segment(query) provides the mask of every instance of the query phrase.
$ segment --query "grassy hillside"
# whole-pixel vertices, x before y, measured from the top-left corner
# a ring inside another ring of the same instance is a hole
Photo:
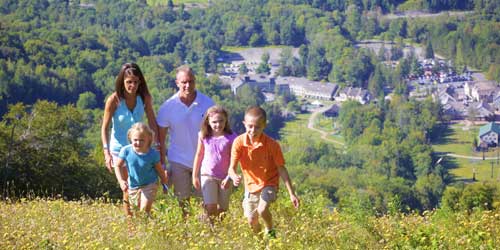
[[[474,210],[467,212],[453,212],[443,209],[423,212],[423,214],[404,214],[397,211],[398,204],[393,204],[394,209],[384,216],[372,216],[353,195],[351,203],[359,204],[339,212],[324,195],[310,191],[301,183],[297,183],[302,206],[299,210],[295,210],[288,199],[285,190],[281,190],[278,201],[273,205],[272,210],[278,234],[277,239],[272,240],[264,239],[253,234],[242,215],[241,201],[243,194],[242,188],[238,188],[231,198],[230,210],[225,219],[212,230],[205,224],[199,221],[198,216],[202,211],[199,200],[193,200],[191,215],[185,222],[181,217],[179,208],[172,194],[159,194],[158,200],[155,204],[153,218],[149,219],[139,216],[127,220],[121,211],[119,202],[104,198],[97,200],[66,201],[59,199],[25,199],[17,201],[0,201],[0,249],[197,249],[495,249],[500,243],[500,210],[488,211]],[[319,134],[306,128],[309,115],[298,115],[299,122],[289,122],[282,132],[284,138],[305,136],[319,140]],[[329,130],[321,121],[317,121],[320,127]]]
[[[194,202],[192,212],[193,216],[184,221],[180,218],[180,212],[172,197],[162,195],[156,204],[153,220],[137,217],[127,221],[122,214],[118,204],[103,200],[83,200],[76,202],[68,202],[57,199],[53,200],[25,200],[18,202],[0,201],[0,249],[192,249],[494,249],[500,242],[500,213],[492,211],[475,211],[470,214],[464,213],[451,213],[441,210],[427,212],[422,215],[413,214],[405,215],[397,213],[382,217],[365,216],[361,213],[352,211],[338,212],[334,209],[328,209],[328,201],[321,196],[310,194],[301,194],[302,206],[298,211],[294,210],[283,192],[273,208],[273,214],[278,232],[278,239],[268,240],[253,235],[242,217],[241,202],[241,188],[232,198],[230,210],[226,218],[211,231],[208,226],[199,222],[196,215],[200,213],[199,203]]]

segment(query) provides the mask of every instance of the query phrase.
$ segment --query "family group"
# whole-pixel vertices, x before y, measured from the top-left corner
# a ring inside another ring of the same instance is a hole
[[[149,92],[144,75],[136,63],[126,63],[122,67],[115,81],[115,90],[106,100],[101,132],[106,168],[115,175],[123,192],[123,207],[128,216],[132,215],[131,204],[149,215],[158,189],[158,177],[161,181],[164,191],[172,187],[185,218],[188,214],[189,199],[193,194],[193,188],[202,194],[205,212],[211,223],[228,209],[232,186],[238,186],[243,178],[245,189],[245,196],[242,203],[245,216],[254,232],[259,233],[261,229],[259,217],[263,220],[266,235],[275,236],[270,210],[270,206],[277,198],[279,179],[283,180],[294,208],[299,208],[299,200],[296,195],[286,168],[280,144],[263,132],[266,125],[266,111],[258,106],[247,107],[243,121],[246,132],[239,136],[231,130],[227,110],[215,104],[211,98],[196,90],[195,74],[189,66],[184,65],[177,68],[175,83],[179,90],[161,105],[157,114],[154,112],[152,98]],[[239,164],[243,177],[236,172]],[[142,122],[145,114],[148,124]],[[168,151],[165,141],[168,135]]]

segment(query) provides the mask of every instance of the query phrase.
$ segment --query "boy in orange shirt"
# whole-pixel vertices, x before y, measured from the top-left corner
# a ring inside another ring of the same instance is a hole
[[[247,218],[250,225],[255,233],[259,233],[261,229],[258,216],[262,217],[267,235],[272,238],[276,237],[273,227],[272,218],[269,208],[271,203],[276,200],[279,178],[281,177],[288,191],[291,201],[296,209],[299,207],[299,200],[294,191],[291,180],[284,165],[285,164],[282,152],[279,144],[270,137],[262,132],[266,126],[266,113],[261,107],[253,106],[246,110],[243,123],[247,132],[239,136],[234,140],[231,153],[231,160],[228,173],[235,186],[239,185],[242,177],[236,173],[236,167],[238,162],[240,162],[245,184],[245,197],[243,203],[244,213]]]

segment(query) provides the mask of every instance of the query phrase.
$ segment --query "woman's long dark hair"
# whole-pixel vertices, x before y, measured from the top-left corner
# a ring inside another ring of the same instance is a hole
[[[144,76],[139,66],[135,63],[125,63],[122,67],[116,79],[115,84],[115,90],[118,95],[121,99],[125,98],[125,92],[124,79],[128,76],[134,76],[138,77],[140,82],[138,87],[137,92],[141,97],[144,102],[145,97],[150,95]]]

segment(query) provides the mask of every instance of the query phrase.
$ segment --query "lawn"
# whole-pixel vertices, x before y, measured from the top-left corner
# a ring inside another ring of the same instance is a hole
[[[335,130],[334,124],[335,120],[333,118],[329,118],[325,117],[322,115],[318,115],[315,120],[314,123],[314,127],[322,130],[326,132],[332,133],[336,131]]]
[[[300,114],[296,116],[295,120],[290,121],[286,122],[285,127],[280,130],[280,135],[282,139],[288,139],[292,137],[301,138],[308,138],[313,140],[318,141],[322,140],[323,142],[330,143],[338,148],[344,143],[343,139],[340,135],[336,134],[330,134],[327,138],[331,140],[337,141],[339,143],[334,143],[330,141],[325,140],[321,138],[321,134],[319,132],[311,130],[307,128],[308,121],[311,114],[307,113],[308,114]],[[318,115],[314,124],[315,128],[322,130],[326,132],[334,132],[332,122],[332,120],[325,118],[318,118],[322,115]]]
[[[280,134],[281,138],[284,138],[293,136],[313,138],[315,140],[321,140],[320,135],[320,134],[311,130],[307,129],[308,120],[311,114],[298,114],[294,120],[288,121],[285,123],[285,127],[280,130]]]
[[[468,159],[457,158],[453,159],[449,159],[456,163],[457,167],[450,169],[450,173],[455,176],[456,180],[463,180],[468,181],[472,180],[474,173],[473,174],[475,168],[476,173],[475,175],[476,181],[489,181],[494,180],[499,181],[500,175],[500,164],[497,164],[497,160],[474,160]],[[492,169],[493,165],[493,178],[491,177]]]
[[[490,149],[489,152],[485,152],[484,155],[486,159],[482,160],[483,153],[473,150],[472,143],[475,137],[477,137],[480,125],[472,126],[466,126],[462,124],[454,124],[441,132],[445,135],[437,141],[433,141],[433,148],[437,153],[448,154],[455,154],[470,157],[476,157],[476,159],[469,159],[450,156],[445,156],[443,164],[449,168],[451,174],[455,176],[456,180],[472,180],[474,168],[476,172],[475,176],[477,181],[482,181],[491,180],[491,164],[493,161],[493,179],[497,180],[500,174],[500,166],[497,162],[497,155],[498,153],[496,149]]]
[[[445,136],[440,140],[436,142],[433,142],[434,151],[452,153],[462,155],[473,156],[478,157],[483,155],[479,152],[475,152],[472,147],[472,142],[474,137],[478,135],[479,126],[467,127],[461,124],[452,124],[448,128],[441,133]]]

